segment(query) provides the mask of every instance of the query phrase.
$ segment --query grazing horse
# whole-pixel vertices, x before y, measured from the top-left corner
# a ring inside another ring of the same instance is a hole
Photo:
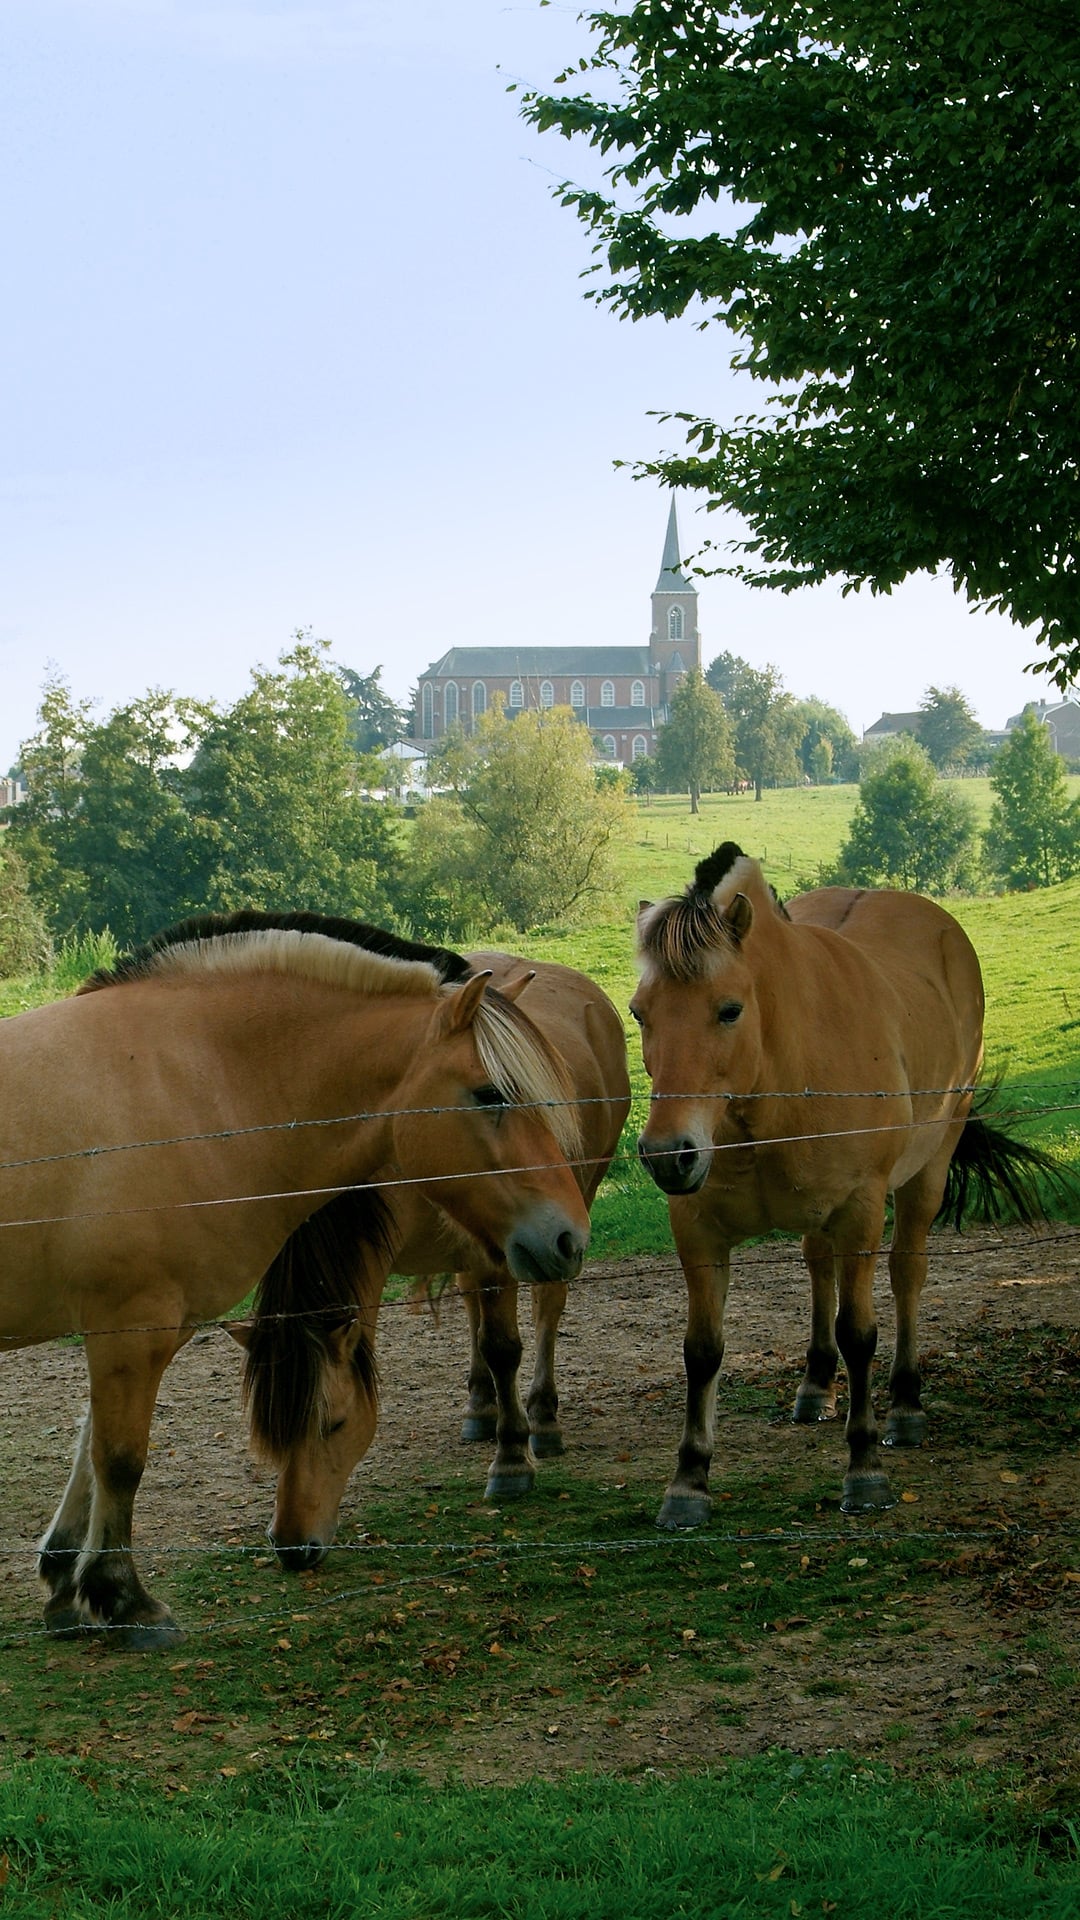
[[[705,1521],[731,1247],[773,1229],[800,1232],[812,1289],[811,1337],[793,1416],[801,1422],[833,1417],[839,1347],[849,1375],[845,1511],[879,1510],[893,1504],[879,1451],[871,1395],[871,1370],[877,1335],[871,1287],[889,1194],[896,1196],[889,1270],[898,1323],[885,1442],[915,1446],[924,1435],[916,1334],[929,1228],[941,1209],[962,1211],[965,1186],[972,1180],[985,1204],[1004,1194],[1029,1220],[1037,1209],[1031,1173],[1054,1164],[970,1112],[981,1064],[984,1002],[979,963],[966,934],[945,910],[916,894],[829,887],[780,905],[755,861],[727,842],[700,864],[683,897],[643,904],[637,921],[641,975],[632,1005],[652,1086],[649,1116],[638,1142],[642,1162],[668,1197],[671,1223],[688,1290],[686,1418],[677,1467],[658,1517],[662,1527],[693,1527]]]
[[[323,916],[244,914],[188,921],[87,982],[76,997],[0,1022],[0,1344],[12,1348],[76,1332],[85,1335],[91,1398],[67,1489],[40,1550],[48,1629],[61,1634],[101,1624],[128,1647],[168,1646],[180,1636],[172,1616],[141,1585],[130,1553],[132,1508],[146,1458],[151,1417],[162,1372],[198,1323],[221,1316],[274,1266],[283,1276],[297,1346],[313,1323],[340,1324],[344,1299],[378,1298],[386,1270],[385,1205],[369,1183],[387,1165],[521,1280],[563,1281],[577,1274],[588,1239],[588,1214],[567,1160],[577,1160],[580,1142],[561,1062],[525,1014],[457,956]],[[273,1382],[268,1418],[292,1419],[290,1368]],[[359,1366],[371,1369],[363,1324],[356,1333]]]
[[[566,1298],[566,1284],[555,1277],[531,1289],[536,1348],[534,1375],[523,1407],[517,1381],[522,1349],[517,1320],[517,1289],[515,1272],[480,1243],[461,1235],[421,1187],[391,1187],[385,1187],[387,1254],[394,1271],[411,1277],[453,1273],[468,1315],[470,1332],[469,1401],[462,1432],[465,1439],[497,1439],[486,1490],[488,1497],[509,1498],[528,1493],[534,1480],[533,1458],[563,1452],[554,1369],[555,1338]],[[296,1391],[300,1377],[293,1324],[264,1310],[276,1283],[270,1275],[263,1291],[262,1335],[240,1322],[227,1329],[249,1350],[244,1379],[256,1449],[280,1467],[271,1539],[284,1566],[294,1570],[318,1565],[332,1541],[345,1483],[373,1439],[377,1415],[375,1383],[362,1345],[363,1365],[356,1363],[360,1316],[308,1335],[321,1382],[320,1391]],[[559,963],[529,963],[498,951],[468,954],[469,966],[491,977],[493,987],[520,1005],[567,1068],[582,1143],[573,1167],[586,1207],[590,1207],[615,1149],[631,1102],[622,1022],[607,996],[588,977]],[[272,1429],[263,1409],[264,1390],[280,1373],[294,1383],[293,1425]]]

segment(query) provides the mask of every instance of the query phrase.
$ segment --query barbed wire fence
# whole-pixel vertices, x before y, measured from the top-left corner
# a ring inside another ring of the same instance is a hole
[[[883,1514],[868,1514],[847,1526],[813,1523],[790,1529],[660,1532],[609,1540],[585,1538],[562,1541],[345,1540],[332,1548],[337,1556],[431,1556],[455,1563],[489,1564],[600,1555],[722,1553],[756,1544],[773,1546],[865,1542],[867,1523],[881,1522]],[[132,1141],[103,1143],[0,1163],[0,1176],[118,1155],[390,1119],[461,1114],[459,1105],[363,1111],[343,1115],[269,1122]],[[0,1231],[49,1227],[89,1220],[256,1204],[287,1199],[323,1200],[345,1192],[398,1192],[439,1180],[509,1177],[543,1169],[526,1165],[457,1174],[381,1178],[348,1185],[263,1191],[125,1207],[0,1219]],[[699,1093],[650,1096],[655,1105],[665,1100],[751,1105],[755,1102],[920,1100],[974,1094],[973,1084],[917,1089],[775,1089],[749,1094]],[[186,1626],[187,1637],[216,1636],[261,1624],[314,1618],[373,1593],[370,1583],[267,1609],[247,1607],[235,1616]],[[860,1137],[954,1123],[952,1113],[929,1119],[912,1118],[857,1127],[804,1130],[712,1143],[712,1153],[746,1152],[806,1142]],[[995,1123],[1007,1125],[1080,1112],[1080,1088],[1050,1081],[1029,1083],[1024,1094],[1052,1093],[1057,1099],[1033,1103],[1028,1098],[995,1108]],[[1039,1541],[1049,1528],[1026,1528],[1004,1519],[988,1527],[907,1527],[893,1541]],[[273,1555],[266,1545],[221,1542],[147,1545],[149,1558],[251,1559],[272,1566]],[[801,1250],[787,1242],[770,1241],[740,1249],[741,1267],[802,1267]],[[174,1326],[128,1325],[120,1327],[71,1329],[84,1340],[142,1333],[212,1331],[229,1325],[221,1317]],[[965,1235],[962,1244],[933,1239],[934,1258],[1000,1249],[1008,1243],[1000,1228],[975,1240]],[[643,1269],[624,1259],[617,1262],[619,1278],[680,1276],[685,1270],[676,1258],[665,1267],[654,1256]],[[355,1298],[266,1317],[283,1321],[356,1313]],[[1069,1249],[1080,1246],[1080,1227],[1055,1223],[1037,1234],[1039,1246]],[[542,1109],[620,1103],[618,1095],[513,1104]],[[0,1634],[0,1649],[54,1640],[45,1626],[23,1632]],[[37,1545],[21,1541],[0,1544],[0,1560],[36,1559]],[[416,1299],[383,1295],[378,1311],[416,1311]],[[588,1271],[571,1283],[575,1289],[609,1286],[611,1275]],[[94,1623],[63,1636],[101,1638],[124,1628]],[[395,1588],[445,1578],[446,1568],[429,1574],[397,1576]],[[1080,1537],[1080,1525],[1056,1523],[1052,1529],[1058,1537]],[[888,1244],[851,1251],[867,1256],[889,1252]],[[469,1289],[478,1293],[502,1291],[501,1280]],[[596,1163],[584,1158],[568,1163],[580,1171]],[[0,1337],[0,1353],[21,1344]]]

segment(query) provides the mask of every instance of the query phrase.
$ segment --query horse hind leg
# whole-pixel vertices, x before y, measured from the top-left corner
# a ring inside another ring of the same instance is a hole
[[[90,1457],[91,1415],[88,1407],[80,1423],[72,1466],[65,1492],[39,1548],[38,1571],[49,1592],[44,1611],[46,1630],[52,1637],[66,1637],[95,1630],[78,1600],[76,1582],[77,1564],[88,1534],[93,1492],[93,1474]]]
[[[793,1422],[809,1424],[834,1419],[837,1411],[837,1383],[838,1351],[835,1334],[836,1304],[836,1264],[833,1244],[823,1235],[809,1232],[803,1239],[803,1252],[811,1283],[811,1329],[804,1375],[797,1392],[792,1415]]]
[[[83,1544],[75,1566],[75,1604],[80,1613],[105,1628],[112,1643],[126,1650],[163,1649],[174,1645],[184,1637],[167,1607],[152,1598],[140,1581],[131,1552],[132,1514],[148,1451],[150,1426],[160,1378],[183,1336],[169,1335],[168,1340],[119,1334],[97,1334],[88,1342],[91,1383],[89,1454],[92,1476],[90,1508]]]
[[[948,1155],[925,1168],[896,1193],[894,1227],[888,1264],[896,1314],[896,1346],[890,1377],[890,1405],[883,1442],[890,1446],[918,1446],[924,1441],[927,1421],[921,1402],[921,1379],[918,1350],[918,1311],[927,1271],[927,1241],[930,1226],[940,1206],[953,1144],[950,1139]]]
[[[560,1282],[547,1282],[533,1287],[532,1307],[535,1342],[534,1371],[526,1402],[532,1454],[539,1459],[559,1456],[566,1450],[558,1418],[559,1400],[555,1377],[555,1355],[557,1334],[567,1297],[567,1286]]]

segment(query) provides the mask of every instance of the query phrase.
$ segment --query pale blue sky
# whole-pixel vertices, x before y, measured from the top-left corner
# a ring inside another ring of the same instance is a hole
[[[678,406],[729,418],[761,397],[730,374],[728,336],[679,323],[620,324],[581,298],[588,238],[550,198],[552,180],[596,163],[521,124],[507,78],[546,83],[583,39],[575,7],[455,0],[0,0],[0,228],[5,290],[0,317],[0,766],[33,727],[40,685],[52,668],[106,709],[155,685],[231,700],[301,625],[333,640],[335,656],[405,697],[426,665],[452,644],[644,642],[667,513],[660,493],[611,464],[678,444],[648,413]],[[959,684],[990,727],[1046,688],[1022,670],[1034,646],[1003,619],[970,614],[944,581],[918,581],[886,601],[825,590],[784,598],[708,581],[700,589],[704,661],[726,648],[778,667],[793,691],[840,705],[860,732],[884,709],[914,708],[928,684]],[[683,502],[684,548],[701,540],[705,523]]]

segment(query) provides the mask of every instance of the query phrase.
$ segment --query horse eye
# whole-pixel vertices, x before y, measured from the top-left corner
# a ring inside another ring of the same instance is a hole
[[[506,1097],[500,1089],[493,1084],[488,1084],[474,1090],[473,1097],[477,1104],[483,1107],[501,1107],[507,1104]]]
[[[346,1423],[343,1417],[324,1427],[323,1432],[323,1438],[327,1439],[338,1432],[343,1429]]]
[[[633,1020],[640,1026],[643,1024],[643,1017],[640,1011],[631,1003],[628,1010]]]
[[[725,1025],[733,1025],[741,1015],[743,1008],[742,1003],[730,1001],[721,1004],[716,1011],[716,1018],[719,1023]]]

